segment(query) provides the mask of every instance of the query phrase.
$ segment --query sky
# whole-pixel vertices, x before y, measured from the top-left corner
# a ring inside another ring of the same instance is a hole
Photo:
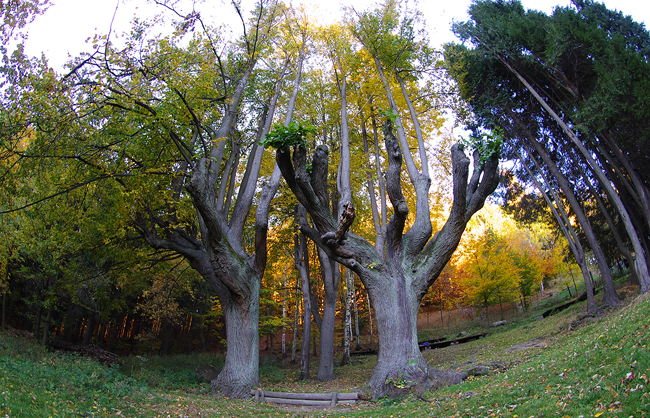
[[[60,71],[70,56],[75,56],[82,52],[91,50],[91,45],[85,41],[95,34],[107,34],[112,27],[113,33],[119,34],[129,30],[131,21],[135,15],[144,18],[154,15],[162,9],[144,0],[53,0],[53,4],[44,15],[37,17],[33,23],[28,26],[28,40],[26,44],[26,51],[28,55],[36,56],[44,53],[53,68]],[[472,0],[420,0],[418,6],[422,12],[427,23],[429,36],[434,47],[456,39],[450,29],[452,21],[464,21],[468,19],[467,11]],[[294,5],[300,3],[316,8],[320,22],[340,20],[342,6],[353,5],[358,9],[363,9],[376,2],[369,0],[342,1],[332,0],[293,0]],[[634,20],[645,23],[647,27],[650,22],[650,2],[643,0],[605,0],[605,5],[632,16]],[[203,17],[208,13],[216,19],[234,18],[229,1],[219,0],[207,0],[204,4],[200,4],[200,11],[208,7],[210,12],[201,12]],[[522,4],[528,9],[536,9],[550,14],[555,6],[568,6],[571,0],[522,0]],[[243,0],[244,5],[252,4],[252,0]]]

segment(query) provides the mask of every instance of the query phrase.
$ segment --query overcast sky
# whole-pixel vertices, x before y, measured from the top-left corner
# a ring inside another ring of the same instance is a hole
[[[144,0],[113,0],[54,0],[53,4],[45,14],[38,17],[28,28],[29,36],[26,50],[29,55],[39,55],[43,51],[54,69],[60,69],[68,59],[68,54],[74,56],[81,52],[90,50],[90,46],[85,40],[96,33],[104,34],[109,31],[114,13],[113,33],[128,31],[133,16],[148,17],[162,10]],[[467,10],[472,0],[420,0],[418,7],[424,14],[432,44],[436,46],[456,39],[450,30],[452,20],[463,21],[468,19]],[[317,8],[319,21],[329,21],[340,20],[341,6],[354,4],[356,9],[363,9],[375,2],[368,0],[343,1],[333,0],[293,0],[294,4],[302,3]],[[650,2],[646,0],[605,0],[605,4],[633,17],[635,21],[650,23]],[[206,13],[219,19],[230,15],[232,8],[227,0],[208,0],[203,4],[198,5],[205,18]],[[526,8],[540,10],[550,14],[556,5],[564,6],[570,4],[570,0],[521,0]],[[252,0],[244,0],[243,4],[253,4]]]

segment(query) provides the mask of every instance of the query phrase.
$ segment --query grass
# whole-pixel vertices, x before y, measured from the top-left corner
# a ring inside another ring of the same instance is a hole
[[[469,378],[465,383],[422,395],[426,402],[414,396],[396,400],[381,400],[333,410],[310,410],[294,407],[281,407],[244,401],[212,398],[208,385],[193,370],[209,364],[219,367],[223,359],[217,356],[201,354],[169,357],[129,357],[121,368],[109,368],[77,356],[49,352],[27,340],[0,333],[0,417],[105,416],[155,417],[160,416],[333,416],[388,417],[426,416],[441,417],[622,417],[647,418],[650,407],[650,336],[648,328],[650,313],[650,297],[629,298],[626,306],[601,312],[598,317],[580,319],[584,311],[584,304],[578,304],[543,320],[535,320],[535,314],[491,331],[488,337],[465,344],[425,352],[425,357],[432,366],[443,369],[463,370],[481,363],[500,362],[505,371],[487,376]],[[376,356],[353,357],[353,363],[336,369],[337,379],[331,382],[297,381],[297,366],[283,363],[265,365],[260,368],[260,386],[266,390],[319,392],[360,390],[373,372]],[[312,375],[317,373],[317,359],[312,359]],[[540,312],[548,307],[538,306]]]

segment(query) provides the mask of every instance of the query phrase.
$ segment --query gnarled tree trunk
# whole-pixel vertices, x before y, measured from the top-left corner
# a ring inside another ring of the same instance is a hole
[[[229,298],[225,300],[220,299],[224,315],[226,329],[227,349],[224,367],[217,377],[211,384],[215,394],[236,398],[247,398],[250,394],[250,389],[258,386],[259,382],[259,299],[260,281],[256,279],[251,281],[252,288],[249,298],[244,303],[233,300]]]

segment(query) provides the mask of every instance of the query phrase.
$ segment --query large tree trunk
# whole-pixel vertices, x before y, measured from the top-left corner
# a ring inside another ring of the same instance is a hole
[[[444,372],[429,367],[423,357],[419,348],[417,333],[417,315],[420,305],[420,301],[414,289],[406,284],[410,281],[401,276],[382,279],[382,286],[369,288],[369,292],[374,308],[379,341],[377,366],[369,382],[370,392],[374,398],[385,396],[394,397],[410,391],[412,387],[436,388],[461,382],[466,376],[464,373]]]
[[[375,310],[375,320],[378,331],[378,356],[377,365],[369,383],[373,397],[390,396],[397,396],[404,392],[408,387],[426,382],[428,377],[428,366],[421,354],[417,339],[417,312],[420,305],[405,288],[404,277],[386,281],[390,287],[372,288],[368,290]]]
[[[334,370],[334,337],[339,276],[337,263],[329,259],[323,250],[319,248],[319,255],[323,276],[325,291],[325,296],[323,308],[323,315],[320,328],[320,352],[318,376],[319,380],[327,381],[335,379]]]
[[[246,398],[250,396],[250,389],[259,386],[259,336],[258,332],[259,320],[259,297],[260,283],[258,279],[250,281],[254,287],[250,293],[251,297],[247,301],[236,302],[231,299],[225,300],[220,300],[224,314],[226,329],[227,349],[224,367],[216,379],[212,381],[212,387],[215,394],[236,398]]]

